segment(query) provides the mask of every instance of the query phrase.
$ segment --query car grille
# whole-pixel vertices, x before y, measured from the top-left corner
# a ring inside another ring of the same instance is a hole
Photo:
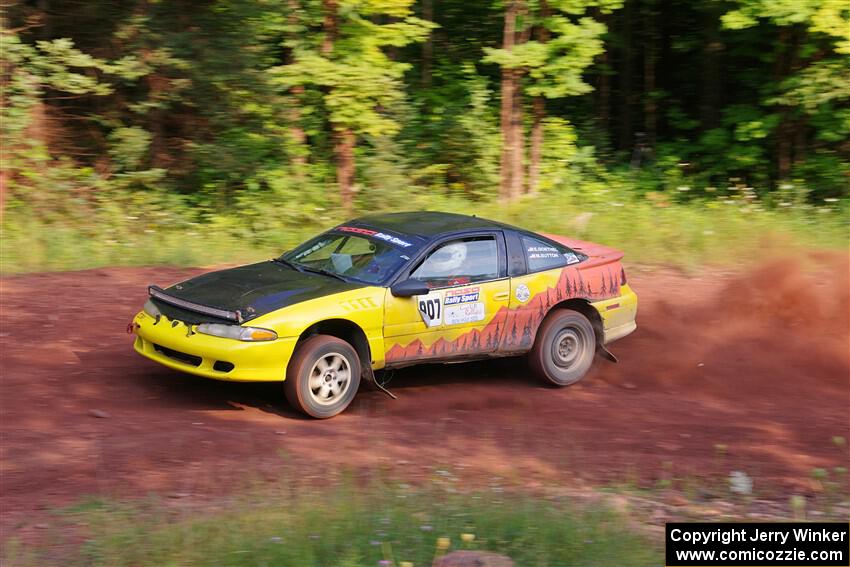
[[[154,343],[153,346],[154,350],[174,360],[193,366],[198,366],[202,363],[202,358],[198,356],[192,355],[171,349]]]

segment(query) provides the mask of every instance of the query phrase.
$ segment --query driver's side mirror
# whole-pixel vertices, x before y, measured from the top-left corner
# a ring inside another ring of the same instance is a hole
[[[396,297],[410,297],[416,295],[425,295],[429,293],[430,289],[425,283],[414,279],[407,279],[392,285],[390,289],[392,295]]]

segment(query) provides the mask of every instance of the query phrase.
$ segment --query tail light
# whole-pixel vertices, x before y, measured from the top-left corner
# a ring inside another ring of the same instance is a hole
[[[627,284],[627,280],[624,268],[621,268],[621,272],[620,285],[625,285]]]

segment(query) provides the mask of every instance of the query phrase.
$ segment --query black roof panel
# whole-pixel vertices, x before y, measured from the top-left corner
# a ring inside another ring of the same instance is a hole
[[[350,226],[359,226],[382,230],[387,230],[402,234],[417,235],[429,239],[440,234],[451,232],[467,230],[499,228],[514,228],[501,223],[483,218],[452,213],[429,211],[386,213],[360,217],[344,224]]]

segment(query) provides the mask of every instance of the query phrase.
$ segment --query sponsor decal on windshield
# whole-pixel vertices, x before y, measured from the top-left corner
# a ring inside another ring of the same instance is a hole
[[[342,226],[335,229],[343,232],[347,232],[361,234],[385,241],[397,246],[405,248],[412,246],[412,243],[406,241],[392,235],[369,229],[357,227]]]

